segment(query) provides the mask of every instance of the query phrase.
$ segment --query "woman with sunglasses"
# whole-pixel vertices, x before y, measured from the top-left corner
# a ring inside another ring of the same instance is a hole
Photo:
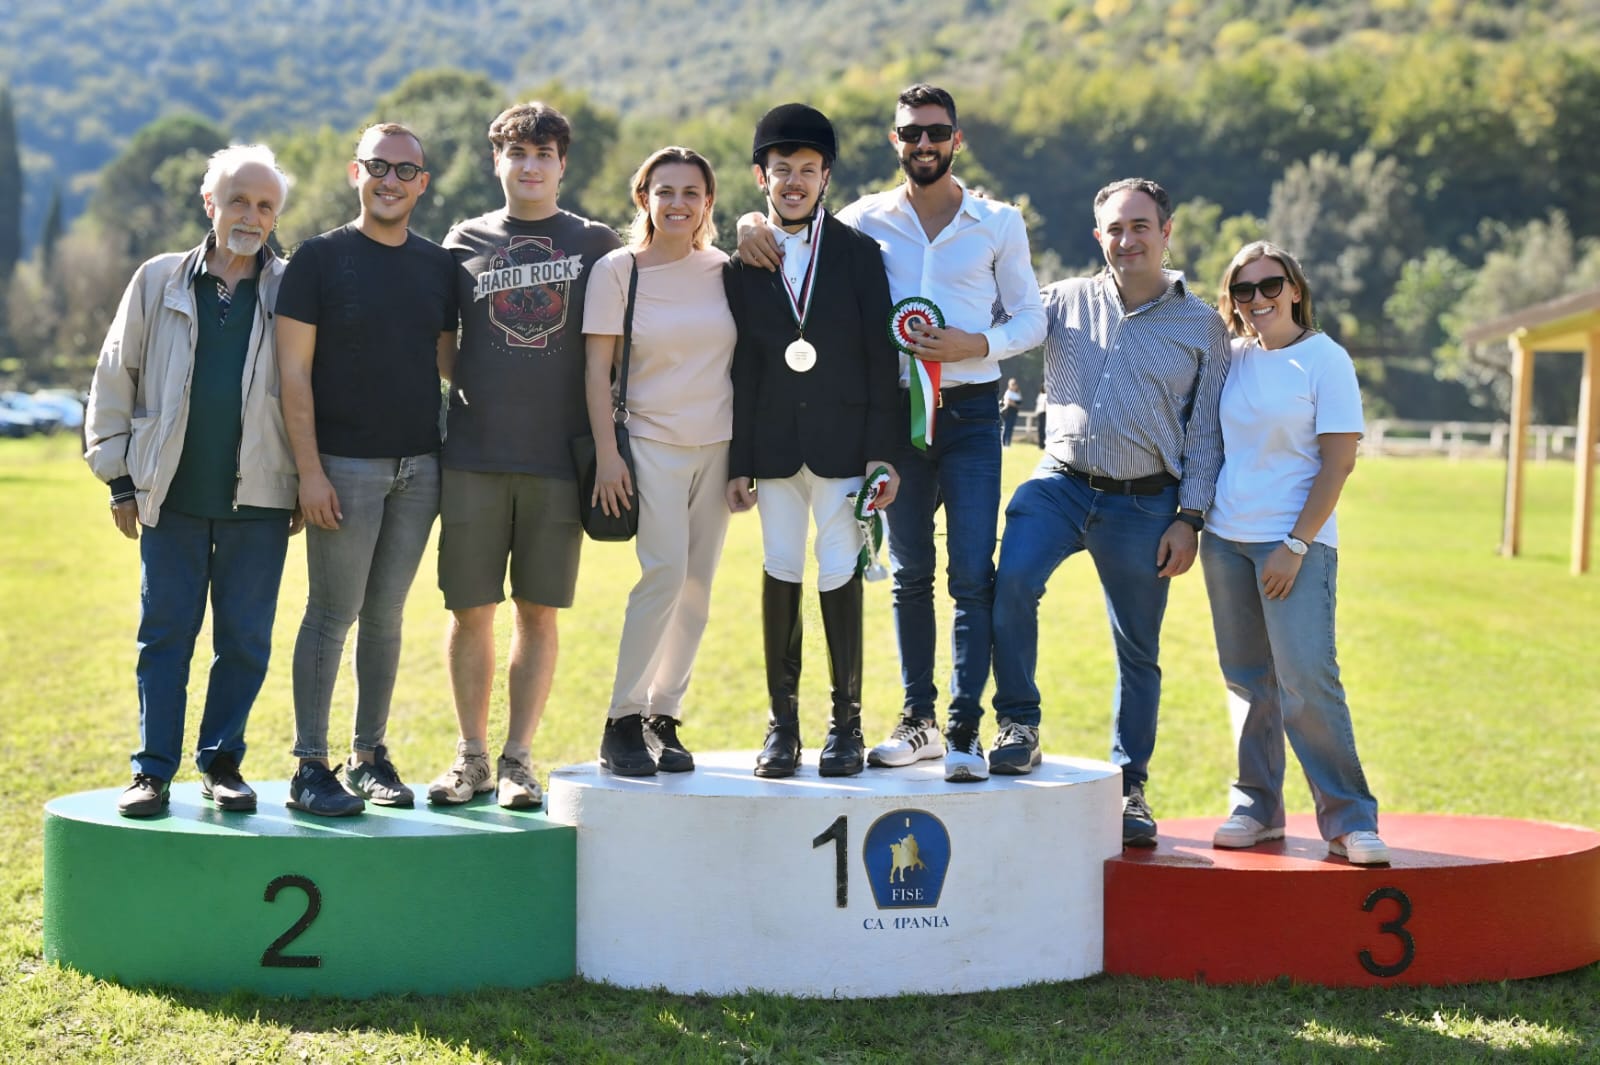
[[[730,515],[725,498],[733,414],[730,370],[737,333],[721,279],[728,256],[711,246],[716,182],[710,163],[691,149],[667,146],[649,156],[631,179],[636,213],[627,244],[596,263],[587,284],[584,317],[587,405],[598,456],[594,499],[609,513],[620,513],[635,490],[613,434],[613,370],[619,367],[631,279],[637,270],[626,400],[628,433],[637,476],[638,529],[635,544],[642,573],[627,603],[610,707],[600,750],[600,766],[618,775],[643,776],[694,769],[693,757],[676,736],[683,701],[708,615],[712,579],[719,560]]]
[[[1267,241],[1241,248],[1226,272],[1218,307],[1236,340],[1220,407],[1225,456],[1200,551],[1222,673],[1228,689],[1238,753],[1238,775],[1231,792],[1233,814],[1214,832],[1214,847],[1243,848],[1284,837],[1283,794],[1286,735],[1308,777],[1320,830],[1331,852],[1360,865],[1388,863],[1389,851],[1377,833],[1377,806],[1360,765],[1335,651],[1337,536],[1334,508],[1353,466],[1364,423],[1356,374],[1347,351],[1314,326],[1310,285],[1294,256]]]

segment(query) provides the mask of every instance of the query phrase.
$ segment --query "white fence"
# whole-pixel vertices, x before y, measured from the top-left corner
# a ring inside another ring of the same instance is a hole
[[[1510,427],[1508,422],[1435,421],[1395,419],[1376,419],[1369,422],[1360,449],[1363,457],[1440,456],[1456,460],[1467,458],[1503,458],[1507,455]],[[1573,461],[1577,436],[1575,426],[1553,425],[1535,425],[1528,428],[1531,446],[1528,454],[1533,461]],[[1025,440],[1033,440],[1035,417],[1031,410],[1019,413],[1015,437]]]
[[[1507,453],[1510,430],[1508,422],[1440,422],[1394,419],[1377,419],[1370,422],[1361,444],[1361,454],[1368,456],[1444,456],[1452,459],[1504,457]],[[1535,425],[1528,428],[1531,445],[1529,454],[1534,461],[1543,462],[1555,459],[1572,461],[1578,432],[1574,426]]]

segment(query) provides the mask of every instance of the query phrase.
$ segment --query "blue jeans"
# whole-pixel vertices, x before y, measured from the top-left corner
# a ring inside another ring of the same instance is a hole
[[[1231,790],[1232,812],[1249,816],[1268,826],[1284,825],[1283,791],[1286,733],[1311,787],[1320,832],[1326,840],[1357,830],[1377,830],[1377,806],[1361,769],[1336,656],[1335,626],[1337,550],[1312,542],[1287,598],[1267,601],[1260,588],[1261,570],[1278,543],[1240,543],[1207,533],[1202,536],[1200,556],[1211,609],[1220,665],[1227,688],[1238,753],[1238,777]]]
[[[331,701],[348,629],[359,618],[355,657],[356,707],[353,746],[358,751],[373,751],[383,743],[400,654],[403,608],[438,513],[440,478],[437,454],[397,459],[377,459],[322,456],[323,469],[336,491],[343,518],[338,530],[307,528],[308,602],[294,650],[293,673],[296,731],[293,753],[297,758],[327,758]]]
[[[247,718],[264,679],[270,657],[272,629],[288,540],[288,519],[211,520],[164,509],[157,525],[143,528],[141,538],[141,606],[136,673],[140,712],[140,748],[132,757],[132,771],[171,781],[178,768],[183,738],[190,667],[209,592],[213,618],[213,654],[195,764],[205,773],[216,754],[226,752],[243,762]]]
[[[896,462],[901,482],[896,498],[886,511],[889,551],[893,576],[893,604],[905,693],[904,714],[932,720],[938,693],[933,678],[935,643],[934,575],[935,571],[934,516],[942,505],[945,518],[948,593],[954,601],[950,718],[974,724],[981,718],[983,689],[987,683],[991,650],[991,621],[1001,468],[999,411],[993,393],[980,393],[937,409],[934,444],[925,452],[906,445]]]
[[[1098,491],[1064,472],[1056,459],[1046,457],[1029,480],[1020,485],[1010,500],[996,581],[994,611],[995,714],[1021,724],[1040,724],[1040,695],[1035,681],[1038,641],[1038,605],[1050,576],[1068,556],[1085,549],[1095,563],[1103,589],[1114,642],[1117,672],[1113,709],[1111,760],[1122,768],[1124,789],[1145,783],[1155,744],[1160,696],[1159,637],[1169,590],[1169,579],[1158,577],[1157,554],[1161,538],[1175,519],[1178,489],[1172,486],[1154,495],[1121,495]]]

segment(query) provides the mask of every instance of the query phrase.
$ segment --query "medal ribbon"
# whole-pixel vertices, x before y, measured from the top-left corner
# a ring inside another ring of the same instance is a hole
[[[786,292],[799,333],[802,338],[814,292],[813,284],[820,256],[820,247],[822,242],[823,228],[819,222],[811,227],[813,233],[811,258],[801,284],[798,297],[791,285],[786,271],[780,271]]]
[[[911,418],[911,441],[918,450],[925,450],[933,443],[936,412],[940,386],[941,364],[912,357],[909,361],[910,375],[909,383]]]
[[[877,556],[883,540],[883,515],[877,504],[878,497],[890,480],[889,471],[881,464],[866,478],[861,489],[851,495],[854,501],[853,512],[862,540],[862,546],[858,552],[856,573],[869,581],[880,580],[888,575]]]

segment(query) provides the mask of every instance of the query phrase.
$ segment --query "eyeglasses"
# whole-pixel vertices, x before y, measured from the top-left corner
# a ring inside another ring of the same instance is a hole
[[[1254,300],[1258,290],[1264,299],[1274,299],[1280,295],[1287,279],[1285,276],[1279,275],[1262,279],[1257,282],[1237,282],[1230,285],[1228,291],[1235,303],[1248,303]]]
[[[920,142],[921,136],[925,133],[931,143],[942,143],[950,140],[954,132],[954,126],[946,123],[923,125],[912,124],[896,127],[895,133],[901,143],[914,145]]]
[[[380,158],[356,159],[357,161],[372,177],[381,179],[392,170],[401,182],[409,182],[425,171],[423,167],[409,162],[393,163]]]

